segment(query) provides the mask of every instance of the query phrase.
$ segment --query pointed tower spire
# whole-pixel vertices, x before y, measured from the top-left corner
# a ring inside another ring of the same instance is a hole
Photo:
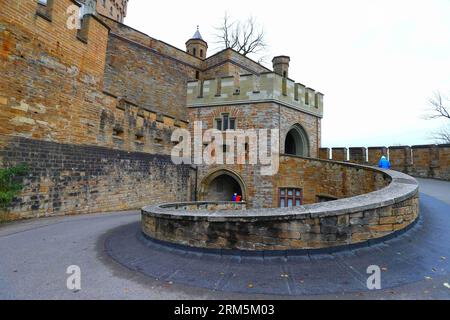
[[[197,29],[194,35],[191,40],[195,39],[198,40],[203,40],[203,39],[200,33],[199,29],[199,25],[197,25]]]
[[[207,55],[207,51],[208,47],[207,42],[203,40],[202,36],[199,30],[199,25],[197,25],[197,29],[192,38],[188,40],[186,44],[187,50],[188,53],[196,57],[201,59],[205,59]]]

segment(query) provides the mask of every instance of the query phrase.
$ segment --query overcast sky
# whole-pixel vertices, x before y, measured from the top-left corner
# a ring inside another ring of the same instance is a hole
[[[323,146],[379,146],[425,144],[434,142],[430,136],[433,131],[442,127],[445,122],[423,120],[422,116],[434,91],[439,90],[450,95],[450,0],[444,0],[385,0],[354,0],[275,1],[259,0],[231,0],[223,1],[201,0],[176,0],[164,1],[130,0],[125,23],[153,37],[164,41],[184,50],[186,41],[194,34],[197,24],[210,49],[209,54],[213,54],[218,47],[214,43],[215,26],[219,24],[225,12],[234,18],[243,20],[252,15],[265,27],[267,41],[270,46],[267,53],[270,58],[276,55],[289,55],[291,59],[290,77],[325,94],[325,116],[323,122]]]

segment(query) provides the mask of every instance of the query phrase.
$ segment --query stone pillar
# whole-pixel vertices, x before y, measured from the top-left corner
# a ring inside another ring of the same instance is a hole
[[[385,147],[371,147],[369,148],[368,149],[368,161],[369,165],[376,166],[378,166],[380,160],[382,156],[388,156],[388,149]]]
[[[411,153],[411,148],[407,146],[392,146],[394,147],[389,147],[389,151],[391,166],[392,170],[394,170],[406,173],[410,173],[411,169],[412,162]]]
[[[332,159],[335,161],[339,161],[343,162],[348,161],[348,156],[347,158],[348,150],[347,148],[333,148],[332,151]]]
[[[330,160],[331,156],[331,152],[329,148],[320,148],[319,151],[319,159]]]
[[[434,166],[437,166],[435,161],[437,157],[436,155],[437,147],[434,145],[421,145],[419,146],[413,146],[412,149],[413,159],[412,174],[418,177],[429,178],[434,177]]]
[[[441,144],[443,145],[438,145],[438,163],[439,167],[437,168],[435,178],[450,181],[450,144]]]
[[[349,161],[353,163],[361,164],[365,164],[367,161],[366,162],[367,156],[367,149],[363,147],[353,147],[349,149],[350,157]]]

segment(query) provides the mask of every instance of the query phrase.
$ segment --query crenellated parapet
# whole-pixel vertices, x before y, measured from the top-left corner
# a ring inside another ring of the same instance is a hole
[[[412,175],[417,177],[428,178],[432,178],[450,181],[450,144],[441,144],[439,145],[394,146],[388,148],[382,146],[366,148],[365,147],[349,148],[332,148],[332,154],[329,148],[320,148],[319,155],[319,159],[347,162],[377,166],[382,156],[389,158],[391,165],[391,169]]]
[[[199,107],[256,103],[267,102],[275,102],[319,117],[323,117],[323,104],[324,96],[323,94],[294,81],[272,72],[269,72],[258,75],[246,75],[223,77],[213,79],[199,80],[188,82],[187,97],[187,107]]]

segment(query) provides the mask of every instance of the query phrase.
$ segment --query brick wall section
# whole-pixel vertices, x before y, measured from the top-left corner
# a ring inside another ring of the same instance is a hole
[[[332,151],[332,159],[335,161],[342,161],[340,162],[348,161],[348,149],[346,148],[333,148]]]
[[[340,199],[368,193],[381,189],[387,186],[391,182],[380,172],[375,170],[363,169],[355,167],[350,164],[346,165],[340,164],[330,161],[313,160],[299,157],[285,155],[281,157],[279,173],[273,177],[273,199],[276,200],[273,207],[278,207],[279,199],[279,188],[297,188],[303,190],[303,204],[310,204],[317,203],[317,196],[325,196]]]
[[[357,147],[355,148],[349,148],[349,161],[355,163],[361,164],[365,164],[367,161],[367,148]]]
[[[320,148],[319,151],[319,159],[328,160],[332,159],[331,158],[331,152],[330,148]]]
[[[391,166],[393,170],[395,170],[406,173],[411,173],[412,162],[412,158],[411,147],[407,146],[398,146],[394,147],[390,147],[389,150]],[[378,163],[374,164],[378,166]]]
[[[192,200],[195,187],[193,170],[190,166],[174,165],[169,156],[155,155],[133,152],[117,151],[106,148],[91,146],[80,146],[13,137],[0,137],[0,142],[3,147],[0,151],[0,161],[7,165],[27,164],[31,171],[23,181],[24,191],[14,202],[9,211],[9,219],[16,219],[58,215],[91,213],[138,209],[150,203],[157,203]]]
[[[435,169],[435,177],[437,177],[444,180],[450,181],[450,144],[445,144],[447,145],[439,145],[438,148],[438,156],[439,158],[437,166]]]
[[[412,149],[413,159],[412,174],[418,177],[433,177],[435,173],[434,170],[437,164],[436,162],[437,158],[437,147],[434,145],[426,145],[422,146],[413,146]]]

